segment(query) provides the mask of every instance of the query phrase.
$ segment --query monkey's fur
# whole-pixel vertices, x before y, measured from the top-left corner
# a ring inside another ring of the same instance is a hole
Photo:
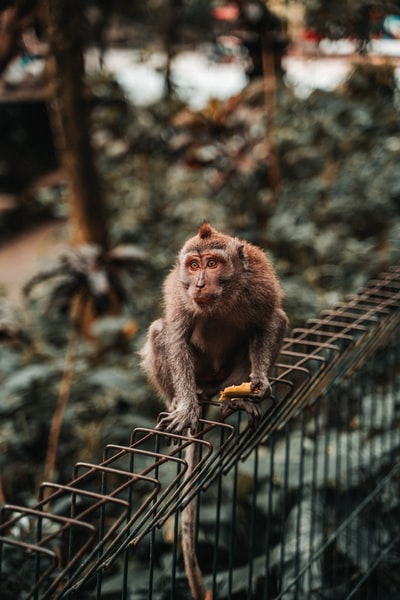
[[[261,400],[270,394],[271,390],[267,375],[278,356],[287,325],[287,317],[281,307],[282,291],[273,268],[263,251],[251,244],[218,232],[205,222],[199,229],[197,235],[187,241],[179,253],[177,262],[164,283],[164,317],[153,322],[150,326],[146,343],[141,352],[143,368],[166,402],[169,414],[160,421],[158,428],[165,431],[178,433],[187,428],[194,434],[200,416],[202,399],[210,398],[227,386],[240,384],[245,381],[251,382],[251,396],[235,402],[235,406],[246,409],[251,426],[257,421],[260,413],[255,401]],[[197,600],[204,600],[205,591],[194,552],[193,502],[183,513],[183,546],[186,569],[193,596]],[[194,449],[187,458],[190,472],[194,465]]]

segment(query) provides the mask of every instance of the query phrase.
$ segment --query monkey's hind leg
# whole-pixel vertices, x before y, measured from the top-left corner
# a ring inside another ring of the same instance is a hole
[[[174,394],[174,390],[170,368],[166,340],[166,328],[164,319],[160,318],[152,323],[149,328],[147,338],[144,346],[140,352],[142,358],[141,365],[152,383],[167,403],[167,407],[170,408]]]

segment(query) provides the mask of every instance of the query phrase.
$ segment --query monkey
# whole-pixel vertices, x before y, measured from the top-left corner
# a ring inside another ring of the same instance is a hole
[[[250,405],[268,396],[272,390],[267,376],[278,356],[288,321],[287,317],[281,306],[283,294],[276,274],[264,251],[254,245],[218,232],[205,222],[199,229],[198,234],[186,242],[179,253],[177,262],[164,282],[164,298],[165,316],[151,323],[145,345],[141,352],[143,368],[167,404],[170,413],[160,421],[159,428],[166,431],[178,433],[189,427],[192,433],[196,431],[201,405],[199,398],[210,398],[226,386],[237,385],[250,378],[251,385]],[[254,409],[250,406],[248,410],[251,418]]]
[[[247,413],[250,426],[255,426],[260,416],[257,404],[272,393],[268,375],[279,354],[288,323],[288,319],[282,307],[283,293],[275,271],[262,249],[250,243],[217,231],[206,221],[200,227],[196,235],[185,243],[179,253],[175,264],[163,284],[164,316],[150,324],[145,344],[141,351],[141,365],[151,381],[167,404],[168,414],[162,417],[157,426],[159,430],[172,433],[181,433],[188,428],[191,435],[195,434],[201,414],[202,401],[210,399],[220,390],[231,385],[237,385],[249,380],[251,392],[248,397],[225,403],[225,413],[234,407],[244,409]],[[182,512],[182,541],[185,566],[193,597],[197,600],[204,600],[205,592],[194,548],[193,501]],[[188,473],[194,468],[195,454],[193,448],[187,453]]]

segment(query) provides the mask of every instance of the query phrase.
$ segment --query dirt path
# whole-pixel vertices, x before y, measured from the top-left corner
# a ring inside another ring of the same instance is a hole
[[[67,246],[67,235],[65,223],[49,222],[32,227],[29,231],[20,234],[0,245],[0,286],[10,300],[19,304],[22,302],[21,290],[26,280],[39,271],[43,266],[47,264],[62,252]]]

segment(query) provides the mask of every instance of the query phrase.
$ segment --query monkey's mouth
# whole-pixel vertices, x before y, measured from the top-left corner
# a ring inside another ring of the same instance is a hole
[[[204,305],[208,305],[212,303],[214,299],[214,296],[210,294],[204,294],[202,295],[195,295],[193,299],[195,303],[202,306]]]

